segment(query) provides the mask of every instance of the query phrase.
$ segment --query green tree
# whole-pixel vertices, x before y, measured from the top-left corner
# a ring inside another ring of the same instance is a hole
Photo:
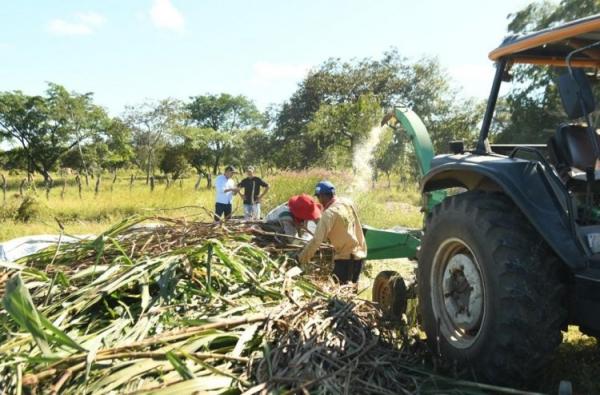
[[[167,143],[176,140],[179,135],[179,131],[184,125],[186,114],[182,110],[182,105],[179,101],[172,99],[165,99],[158,102],[148,102],[135,106],[127,107],[124,118],[125,123],[131,131],[136,158],[139,167],[145,170],[147,183],[154,172],[155,168],[160,162],[160,154]]]
[[[217,95],[210,94],[197,96],[191,98],[191,102],[186,105],[189,112],[190,121],[197,126],[205,128],[211,128],[216,131],[226,131],[231,132],[236,130],[259,126],[264,120],[263,116],[258,110],[253,102],[249,99],[242,95],[234,96],[224,93]]]
[[[134,154],[132,144],[132,131],[122,119],[118,118],[112,118],[105,130],[103,141],[107,148],[107,155],[101,158],[100,162],[103,168],[109,168],[114,169],[126,167],[134,157]]]
[[[109,169],[114,170],[127,166],[134,157],[133,148],[131,144],[131,131],[123,121],[118,118],[111,119],[107,118],[103,126],[100,131],[84,141],[78,144],[77,148],[70,149],[61,159],[61,166],[71,168],[83,172],[90,170],[104,170]]]
[[[273,164],[273,155],[274,147],[272,143],[270,134],[264,130],[259,128],[255,128],[241,132],[236,138],[234,154],[238,156],[240,164],[243,166],[250,166],[248,165],[271,167]]]
[[[206,137],[205,141],[212,152],[212,168],[213,174],[217,174],[220,165],[225,157],[231,153],[234,135],[242,130],[246,130],[261,126],[265,122],[265,118],[258,110],[253,102],[244,96],[234,96],[224,93],[217,95],[208,94],[192,97],[191,102],[186,105],[189,115],[189,122],[193,125],[205,129],[210,128],[215,132],[211,134],[205,133]]]
[[[453,140],[463,140],[467,147],[472,146],[477,136],[478,126],[484,111],[484,103],[473,100],[467,100],[461,99],[458,92],[452,89],[449,83],[450,78],[435,58],[423,58],[413,64],[403,77],[409,87],[402,101],[404,105],[417,113],[426,125],[436,153],[448,152],[449,142]],[[400,173],[401,182],[417,179],[419,172],[415,153],[411,142],[402,128],[399,124],[396,130],[384,132],[376,149],[372,163],[376,169],[384,173],[389,178],[392,173],[396,172]]]
[[[382,133],[379,141],[374,151],[372,160],[370,164],[378,171],[383,172],[386,176],[388,183],[388,188],[391,184],[391,174],[397,167],[401,163],[400,159],[405,147],[405,140],[398,141],[399,137],[401,140],[401,135],[390,128],[386,128]]]
[[[311,71],[301,83],[288,101],[283,104],[275,120],[273,142],[280,148],[276,157],[279,167],[303,168],[317,162],[322,155],[328,152],[314,147],[326,147],[325,141],[317,141],[324,136],[310,136],[308,126],[322,106],[331,106],[347,103],[356,103],[361,96],[370,95],[374,96],[383,108],[395,103],[400,103],[410,88],[405,77],[411,67],[395,49],[384,54],[381,59],[365,59],[346,61],[338,59],[330,59]],[[321,112],[333,111],[325,109]]]
[[[351,165],[351,155],[358,144],[367,137],[373,126],[377,125],[383,114],[377,99],[373,94],[365,94],[360,96],[354,101],[345,102],[334,104],[322,104],[307,126],[307,135],[311,140],[316,142],[316,150],[321,152],[332,151],[329,153],[341,153],[338,160],[342,162],[338,165],[347,166]],[[328,160],[331,164],[331,155]]]
[[[16,147],[9,150],[0,153],[1,158],[0,163],[3,169],[8,170],[22,170],[28,168],[27,157],[24,153],[23,149],[19,147]]]
[[[453,139],[464,138],[472,139],[473,126],[483,113],[470,113],[477,108],[477,103],[459,100],[457,93],[449,85],[449,78],[436,58],[422,58],[411,64],[395,51],[386,52],[380,60],[365,59],[343,62],[338,59],[329,60],[309,73],[288,102],[284,103],[277,118],[273,136],[274,143],[281,147],[276,159],[279,166],[284,167],[302,168],[317,163],[336,161],[340,163],[347,162],[352,150],[370,128],[378,123],[373,114],[377,113],[376,108],[388,108],[393,104],[410,108],[420,115],[429,129],[437,149],[441,151],[447,150],[447,142]],[[353,128],[347,125],[372,122],[369,127]],[[357,134],[348,130],[363,131]]]
[[[46,96],[28,96],[19,91],[7,92],[0,93],[0,135],[4,138],[15,143],[22,148],[22,153],[27,160],[29,173],[35,171],[41,174],[47,183],[51,181],[50,173],[58,163],[61,156],[87,138],[98,133],[106,117],[104,110],[93,103],[92,93],[80,94],[74,92],[70,93],[63,87],[49,82],[46,92]]]
[[[451,95],[445,102],[440,103],[436,115],[426,117],[424,121],[427,126],[436,153],[448,152],[449,148],[449,143],[454,140],[460,140],[464,141],[466,147],[473,147],[478,136],[479,131],[478,127],[484,112],[484,103],[472,100],[460,100]]]
[[[160,163],[161,170],[166,174],[171,174],[173,180],[176,180],[185,174],[190,167],[190,165],[187,159],[187,154],[185,145],[182,144],[178,145],[169,145],[165,148],[163,157]]]
[[[212,187],[212,174],[211,169],[214,162],[214,151],[211,147],[214,138],[217,133],[212,128],[203,128],[191,126],[186,126],[179,131],[179,135],[183,142],[182,144],[185,148],[185,153],[187,161],[196,171],[200,175],[206,178],[208,188]]]

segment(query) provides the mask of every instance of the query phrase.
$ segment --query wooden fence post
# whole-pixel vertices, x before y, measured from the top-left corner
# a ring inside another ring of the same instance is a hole
[[[97,196],[99,192],[100,183],[101,179],[101,175],[99,174],[98,173],[95,185],[94,193],[95,191],[95,196]]]
[[[53,181],[47,181],[45,184],[46,199],[49,200],[50,189],[51,189],[53,183],[51,182]]]
[[[150,180],[150,187],[152,193],[154,191],[155,183],[154,176],[150,176],[149,182]]]
[[[115,182],[116,184],[117,176],[117,172],[115,169],[114,172],[113,178],[110,191],[113,192],[114,186]]]
[[[19,189],[19,194],[22,199],[23,196],[23,190],[24,186],[27,181],[27,179],[23,179],[20,184]]]
[[[7,182],[5,177],[4,174],[1,174],[2,183],[3,197],[3,204],[6,203],[6,198]]]
[[[183,187],[183,178],[180,178],[179,182],[179,186],[181,190]]]
[[[65,176],[63,179],[63,185],[61,191],[61,195],[60,193],[61,200],[64,200],[64,197],[67,184],[67,180]]]
[[[36,194],[37,194],[37,190],[33,173],[30,173],[28,172],[27,180],[25,180],[24,186],[28,186],[26,187],[29,188]]]
[[[170,186],[170,179],[168,175],[168,173],[165,178],[166,182],[165,190],[166,188],[167,190]]]
[[[130,179],[129,188],[131,192],[132,189],[134,184],[135,178],[133,174],[131,174]]]
[[[76,181],[78,186],[78,190],[79,198],[82,199],[82,186],[81,179],[79,175],[76,176]]]

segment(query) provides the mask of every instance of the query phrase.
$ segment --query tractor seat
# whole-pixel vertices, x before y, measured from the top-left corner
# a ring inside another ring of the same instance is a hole
[[[591,144],[587,136],[586,126],[577,124],[562,124],[557,130],[555,136],[552,137],[548,143],[548,147],[550,159],[565,182],[571,187],[577,190],[584,188],[586,181],[585,169],[590,168],[595,168],[596,161]],[[595,170],[596,179],[600,181],[600,169]],[[598,140],[600,143],[600,135],[597,135]]]
[[[562,164],[572,169],[576,169],[584,172],[588,168],[595,168],[596,160],[591,143],[587,135],[586,126],[570,124],[563,124],[557,129],[555,137],[556,146],[559,156],[562,156]],[[596,133],[596,137],[600,143],[600,136]]]
[[[600,180],[596,167],[597,159],[594,154],[593,143],[587,135],[587,126],[575,123],[561,124],[548,144],[549,156],[561,177],[568,187],[574,187],[578,190],[587,184],[585,171],[590,168],[596,170],[596,179]],[[558,78],[558,87],[564,110],[570,120],[589,119],[588,115],[596,110],[596,103],[590,82],[583,69],[574,69],[563,72]],[[595,136],[600,143],[600,137],[597,132]],[[594,183],[595,190],[597,184],[600,189],[600,183]]]

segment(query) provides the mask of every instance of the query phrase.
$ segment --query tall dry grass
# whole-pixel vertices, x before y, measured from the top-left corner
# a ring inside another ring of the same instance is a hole
[[[21,177],[10,177],[5,204],[0,199],[0,241],[27,235],[59,232],[59,221],[67,234],[82,234],[99,233],[112,224],[134,214],[151,214],[173,216],[184,216],[201,220],[211,220],[209,210],[213,210],[215,199],[214,189],[207,189],[204,179],[198,191],[194,187],[197,180],[190,178],[174,182],[167,188],[165,180],[157,180],[153,192],[143,179],[138,179],[130,189],[129,176],[122,174],[113,185],[111,177],[105,176],[100,183],[99,192],[95,193],[95,180],[90,180],[89,186],[82,185],[81,199],[74,178],[70,176],[62,198],[63,178],[56,177],[54,186],[47,195],[41,181],[37,179],[34,187],[24,188],[22,197],[18,194]],[[386,182],[366,192],[349,195],[353,175],[348,172],[334,172],[316,169],[299,172],[284,171],[262,177],[272,186],[262,203],[263,215],[295,194],[304,193],[312,194],[317,181],[328,179],[335,183],[340,195],[351,197],[356,203],[363,223],[373,226],[387,228],[397,226],[420,227],[422,215],[419,211],[419,194],[414,186],[387,188]],[[234,215],[243,215],[242,198],[235,197],[234,202]],[[244,175],[236,175],[238,182]]]

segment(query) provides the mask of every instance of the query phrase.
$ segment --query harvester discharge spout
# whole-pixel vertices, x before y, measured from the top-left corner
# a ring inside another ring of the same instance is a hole
[[[368,248],[368,254],[367,259],[385,259],[404,258],[415,259],[417,249],[420,243],[421,230],[409,229],[381,230],[366,226],[363,228]],[[419,116],[410,109],[396,107],[381,120],[381,126],[387,126],[394,128],[401,127],[403,132],[408,136],[413,147],[419,169],[419,173],[422,178],[429,171],[434,152],[432,143],[427,130]],[[427,211],[446,197],[445,193],[441,191],[436,191],[425,195],[426,200],[423,209]]]
[[[397,122],[396,116],[395,115],[395,111],[392,111],[387,114],[384,117],[381,122],[380,126],[382,126],[382,127],[389,124],[389,126],[393,127]]]
[[[400,123],[405,133],[409,138],[414,148],[414,152],[416,157],[419,168],[419,175],[422,177],[429,171],[431,162],[434,155],[434,151],[432,142],[426,127],[421,119],[416,113],[409,109],[400,107],[396,107],[391,111],[385,115],[381,122],[381,126],[389,126],[395,129]]]

